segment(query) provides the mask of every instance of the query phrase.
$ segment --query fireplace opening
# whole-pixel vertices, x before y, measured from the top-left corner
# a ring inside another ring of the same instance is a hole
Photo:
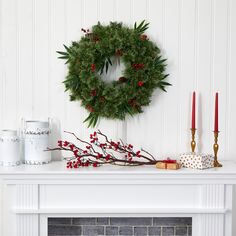
[[[93,218],[89,217],[87,218],[48,218],[48,236],[57,236],[62,235],[67,236],[71,235],[76,236],[139,236],[192,236],[192,218],[190,217],[178,218],[180,217],[103,217]]]

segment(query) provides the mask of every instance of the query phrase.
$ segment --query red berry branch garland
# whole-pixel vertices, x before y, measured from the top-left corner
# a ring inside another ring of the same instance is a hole
[[[90,135],[90,141],[88,142],[79,138],[75,133],[64,131],[69,134],[70,134],[76,138],[78,142],[78,145],[68,141],[58,140],[58,147],[54,148],[48,148],[49,151],[61,150],[71,152],[73,156],[67,159],[67,168],[75,168],[92,166],[95,167],[101,166],[105,164],[117,165],[122,166],[132,166],[151,165],[155,165],[159,161],[155,159],[153,155],[143,149],[139,150],[135,150],[132,144],[126,144],[121,140],[116,142],[108,139],[108,137],[99,130]]]

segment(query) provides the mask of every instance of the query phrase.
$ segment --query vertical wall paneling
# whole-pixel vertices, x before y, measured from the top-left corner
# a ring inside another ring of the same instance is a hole
[[[65,125],[65,118],[66,114],[65,105],[68,99],[68,95],[64,93],[64,86],[62,82],[65,79],[66,67],[63,60],[57,59],[58,55],[55,51],[64,51],[63,43],[65,45],[65,27],[65,17],[64,10],[65,12],[64,0],[50,0],[49,3],[49,30],[49,68],[50,66],[49,75],[49,94],[50,98],[49,109],[49,117],[51,117],[53,121],[52,144],[50,145],[55,146],[57,142],[57,140],[62,138],[63,132]],[[53,152],[52,155],[53,159],[60,159],[60,153]]]
[[[180,106],[179,117],[179,134],[180,150],[190,151],[190,136],[191,114],[191,98],[192,92],[194,88],[194,80],[195,72],[194,74],[195,60],[195,28],[194,28],[196,16],[195,15],[196,8],[195,7],[195,0],[185,1],[183,0],[181,8],[181,37],[180,45],[181,51],[180,73],[179,95],[179,102]],[[200,120],[202,116],[201,109],[202,102],[198,92],[197,95],[197,105],[198,109],[197,118],[197,124],[198,130],[201,129],[199,120]],[[197,146],[199,151],[201,144],[201,140],[199,136]]]
[[[2,24],[3,26],[2,17],[2,0],[0,0],[0,128],[2,128],[3,122],[3,105],[4,93],[3,95],[4,90],[4,86],[3,80],[4,82],[3,75],[3,54],[2,37]]]
[[[236,79],[236,68],[235,64],[236,60],[236,30],[235,32],[236,24],[236,13],[235,15],[236,7],[236,2],[232,0],[230,0],[230,6],[229,31],[229,46],[228,51],[229,49],[228,60],[228,74],[229,80],[228,89],[229,87],[228,96],[228,115],[227,119],[228,123],[228,139],[227,137],[228,143],[228,156],[226,157],[230,158],[235,159],[235,146],[236,120],[236,111],[235,113],[236,101],[235,94],[236,82],[235,77]]]
[[[34,19],[35,19],[34,25],[35,29],[34,34],[35,46],[34,51],[35,49],[35,64],[34,85],[33,83],[34,89],[34,107],[33,118],[38,119],[47,119],[49,112],[49,106],[48,102],[49,98],[48,85],[49,55],[49,41],[48,43],[49,35],[49,15],[48,0],[43,0],[39,1],[35,1],[34,5],[35,9],[35,15]]]
[[[132,24],[131,19],[131,10],[132,0],[116,0],[115,5],[114,13],[115,17],[115,21],[116,20],[119,22],[123,22],[127,24]]]
[[[168,141],[163,144],[164,150],[168,150],[167,155],[172,154],[177,152],[178,137],[178,127],[176,124],[179,118],[178,113],[178,109],[179,105],[176,99],[178,96],[178,90],[180,78],[179,77],[179,44],[180,46],[179,40],[180,40],[179,36],[180,20],[179,16],[180,10],[180,1],[176,1],[166,0],[165,3],[165,20],[164,18],[165,24],[164,23],[165,30],[165,55],[168,60],[168,64],[167,73],[170,74],[169,79],[170,83],[174,85],[168,88],[167,89],[167,93],[163,94],[165,107],[164,108],[164,115],[165,119],[164,126],[164,134],[163,139]],[[171,120],[174,116],[175,122],[171,122]],[[173,104],[176,103],[175,107],[168,104]],[[171,28],[173,30],[167,30]]]
[[[19,89],[18,93],[19,95],[18,99],[19,109],[19,117],[28,119],[32,118],[33,96],[33,89],[32,91],[33,81],[32,79],[33,75],[33,53],[32,55],[33,47],[33,26],[32,22],[33,13],[32,9],[33,5],[33,1],[29,0],[24,1],[26,4],[18,4],[18,18],[17,22],[18,26],[18,61],[19,65],[17,69],[18,73],[19,83]]]
[[[39,1],[1,0],[0,27],[0,128],[18,128],[20,117],[39,119],[54,118],[53,133],[54,146],[57,139],[65,137],[62,130],[76,131],[84,139],[91,130],[83,122],[89,113],[77,103],[69,101],[69,93],[64,93],[64,86],[62,82],[68,72],[63,60],[57,59],[56,51],[64,51],[63,44],[69,44],[74,40],[79,40],[82,27],[89,28],[98,21],[105,23],[112,21],[121,21],[130,26],[145,19],[151,23],[147,33],[150,39],[156,42],[160,48],[163,57],[167,58],[167,71],[170,75],[168,79],[174,86],[167,88],[167,93],[156,90],[153,95],[152,101],[149,107],[144,108],[144,113],[128,119],[124,122],[102,120],[97,127],[112,137],[125,139],[129,142],[152,151],[157,156],[175,155],[189,150],[191,110],[191,92],[196,89],[198,106],[197,119],[197,149],[202,152],[212,152],[214,111],[214,91],[220,91],[220,159],[233,159],[235,154],[233,139],[236,129],[234,122],[236,117],[235,108],[235,64],[235,15],[236,7],[233,0],[179,0],[175,1],[167,0],[69,0],[45,0]]]
[[[202,103],[202,117],[200,126],[201,130],[197,130],[200,134],[202,141],[202,152],[211,152],[212,142],[212,137],[213,117],[212,100],[213,102],[212,93],[212,85],[214,65],[212,61],[212,56],[214,52],[214,35],[215,27],[214,16],[215,12],[214,3],[215,1],[196,0],[196,12],[195,35],[197,35],[195,45],[195,87],[201,99]]]
[[[69,1],[65,1],[66,7],[66,27],[67,31],[66,40],[66,44],[69,45],[71,44],[71,41],[75,41],[79,40],[82,35],[81,27],[82,28],[86,28],[87,26],[82,24],[84,20],[83,17],[83,1],[71,0],[73,1],[67,2]],[[82,137],[83,137],[83,125],[84,127],[83,121],[85,118],[84,109],[80,106],[79,102],[68,102],[66,112],[67,112],[66,125],[66,130],[75,132],[76,133]],[[66,99],[69,100],[69,92],[65,93],[67,94]],[[67,73],[67,68],[66,70],[66,75]]]
[[[156,137],[149,140],[149,142],[144,144],[145,148],[149,150],[153,149],[154,153],[158,157],[164,153],[163,146],[163,141],[162,136],[164,116],[163,117],[164,106],[163,101],[165,94],[161,95],[162,91],[158,89],[154,91],[151,105],[147,109],[147,124],[151,124],[146,127],[144,135],[147,136],[152,133]],[[147,32],[151,40],[155,41],[160,49],[162,54],[166,53],[165,52],[163,43],[164,39],[163,35],[164,29],[164,0],[149,0],[147,12],[147,20],[150,22],[150,26]],[[155,8],[152,6],[155,5]]]
[[[213,91],[213,92],[218,91],[220,95],[219,99],[220,113],[219,122],[219,126],[221,131],[219,138],[221,148],[219,152],[219,156],[226,156],[226,149],[227,135],[226,131],[227,123],[226,119],[228,104],[227,106],[228,83],[228,75],[227,77],[228,69],[228,52],[229,54],[228,47],[228,29],[229,31],[228,23],[229,1],[217,0],[215,2],[215,31],[214,40],[215,38],[214,45],[214,54],[212,58],[214,65]]]
[[[4,115],[3,120],[3,127],[8,128],[16,128],[17,124],[17,115],[18,111],[17,104],[18,106],[17,95],[17,89],[18,85],[17,76],[17,30],[16,25],[17,13],[16,0],[10,0],[8,1],[2,1],[1,8],[2,6],[2,48],[4,48],[3,55],[3,80],[4,98],[3,111]]]

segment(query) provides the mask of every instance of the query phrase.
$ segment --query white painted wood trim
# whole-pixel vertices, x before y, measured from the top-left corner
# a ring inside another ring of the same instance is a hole
[[[134,208],[116,208],[110,207],[112,208],[76,208],[68,209],[70,208],[62,209],[64,208],[57,209],[51,208],[35,210],[25,209],[15,209],[17,208],[12,209],[12,212],[16,214],[22,215],[33,214],[104,214],[112,215],[121,214],[150,214],[148,215],[157,214],[211,214],[225,214],[230,211],[230,209],[226,209],[222,208],[223,209],[207,208],[173,208],[170,209],[166,208],[144,208],[140,207]]]

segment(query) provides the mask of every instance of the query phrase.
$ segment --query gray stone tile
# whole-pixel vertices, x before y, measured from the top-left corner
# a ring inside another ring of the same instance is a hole
[[[109,225],[109,218],[102,217],[98,217],[100,218],[97,218],[97,225]]]
[[[161,234],[161,227],[148,227],[148,235],[151,236],[160,236]]]
[[[154,226],[158,225],[163,226],[181,226],[192,225],[192,218],[188,217],[183,218],[171,217],[167,217],[163,218],[153,218],[153,224]]]
[[[176,236],[187,236],[187,227],[176,227]]]
[[[48,224],[51,225],[71,225],[71,223],[72,219],[70,218],[48,218]]]
[[[134,235],[137,236],[135,235],[140,236],[146,236],[148,231],[147,232],[147,227],[134,227]]]
[[[77,236],[81,235],[82,231],[80,226],[65,226],[53,225],[49,225],[48,228],[48,234],[49,236],[52,235],[62,235],[66,236],[71,235],[79,235]]]
[[[174,227],[163,227],[162,230],[162,236],[174,236]]]
[[[119,234],[118,227],[116,226],[106,226],[105,235],[118,235]]]
[[[119,235],[133,235],[133,228],[129,226],[121,226],[119,229]]]
[[[72,218],[72,224],[75,225],[95,225],[96,223],[96,218]]]
[[[150,218],[141,217],[143,218],[140,217],[136,218],[137,217],[127,218],[122,217],[124,218],[111,218],[110,220],[110,224],[113,225],[117,225],[124,226],[122,225],[132,226],[130,225],[135,226],[151,226],[152,224],[152,218],[148,217]]]
[[[188,227],[188,236],[192,236],[192,227],[190,227],[192,226]]]
[[[102,226],[83,226],[83,235],[90,236],[104,235],[104,227]]]

